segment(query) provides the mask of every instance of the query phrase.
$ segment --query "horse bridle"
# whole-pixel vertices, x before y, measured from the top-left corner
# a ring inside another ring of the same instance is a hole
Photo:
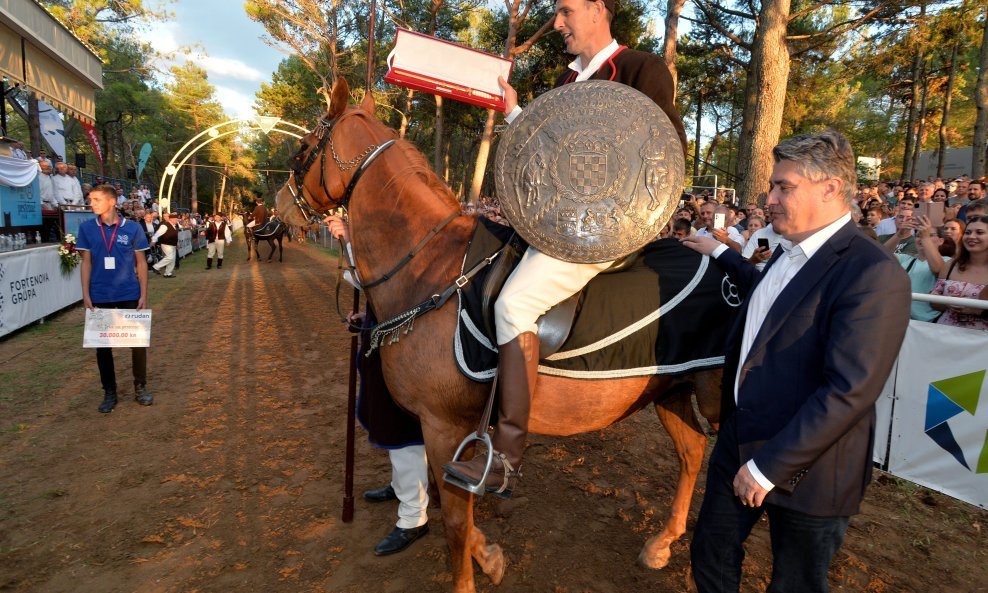
[[[346,161],[342,160],[336,151],[332,139],[332,132],[336,125],[350,115],[345,114],[333,119],[322,118],[313,132],[318,141],[308,152],[303,162],[301,152],[294,157],[287,186],[295,204],[311,224],[319,223],[322,216],[309,202],[304,196],[304,180],[316,159],[320,158],[320,184],[327,198],[333,199],[326,183],[325,163],[327,145],[334,160],[341,173],[356,169],[347,186],[338,207],[347,209],[356,184],[370,165],[388,148],[395,143],[395,138],[376,145],[371,145],[355,157]]]

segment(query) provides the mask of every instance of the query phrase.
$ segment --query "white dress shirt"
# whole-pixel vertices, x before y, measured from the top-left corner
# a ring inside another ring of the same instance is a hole
[[[728,238],[738,244],[739,249],[744,249],[746,242],[743,236],[737,229],[732,226],[730,227],[726,227]],[[705,236],[715,238],[712,232],[710,231],[705,226],[695,231],[695,236],[700,237]]]
[[[55,195],[51,176],[40,172],[38,174],[40,196],[43,204],[47,210],[58,210],[59,203]]]
[[[780,294],[804,266],[834,234],[838,232],[851,218],[849,211],[835,221],[808,237],[797,245],[783,238],[779,244],[785,252],[768,270],[750,296],[742,337],[738,368],[734,383],[734,398],[737,403],[740,374],[752,346],[770,310]],[[754,478],[765,490],[772,490],[774,486],[757,467],[753,460],[748,460],[746,465]],[[728,247],[723,244],[712,253],[712,257],[719,257]]]
[[[617,52],[620,46],[616,41],[612,39],[611,43],[596,54],[590,61],[588,65],[584,68],[582,64],[582,59],[578,57],[568,65],[569,69],[576,71],[577,75],[574,82],[587,80],[597,72],[600,68],[613,54]],[[506,115],[505,120],[508,124],[512,123],[517,116],[524,110],[521,107],[516,105],[514,109]]]
[[[59,204],[75,204],[74,195],[74,187],[75,178],[64,175],[57,174],[52,176],[52,185],[55,198]]]

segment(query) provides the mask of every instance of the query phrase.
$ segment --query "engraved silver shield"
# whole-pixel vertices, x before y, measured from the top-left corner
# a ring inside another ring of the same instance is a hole
[[[656,238],[675,210],[684,183],[685,163],[680,137],[669,118],[649,97],[628,86],[610,81],[588,81],[568,84],[543,94],[525,108],[500,138],[495,163],[495,186],[503,211],[517,232],[531,245],[548,255],[571,262],[590,263],[614,260],[632,252]]]

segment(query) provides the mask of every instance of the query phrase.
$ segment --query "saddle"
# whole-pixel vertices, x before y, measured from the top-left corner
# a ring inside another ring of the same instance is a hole
[[[253,232],[254,237],[258,239],[264,239],[272,237],[280,232],[281,228],[286,225],[280,220],[275,217],[260,227],[254,227]]]
[[[540,373],[586,379],[665,374],[676,375],[722,365],[725,339],[738,304],[729,298],[734,294],[724,272],[706,258],[670,239],[653,242],[615,264],[592,280],[580,293],[555,306],[537,321],[540,344]],[[454,335],[454,355],[460,371],[473,381],[490,382],[496,373],[497,353],[493,308],[499,293],[527,246],[511,229],[480,218],[462,267],[469,270],[479,260],[501,250],[494,263],[458,292],[458,326]]]

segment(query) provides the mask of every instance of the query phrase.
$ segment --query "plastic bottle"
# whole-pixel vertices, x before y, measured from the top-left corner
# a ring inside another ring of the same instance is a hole
[[[40,245],[42,242],[41,234],[40,231],[36,231],[35,236],[35,243]]]

